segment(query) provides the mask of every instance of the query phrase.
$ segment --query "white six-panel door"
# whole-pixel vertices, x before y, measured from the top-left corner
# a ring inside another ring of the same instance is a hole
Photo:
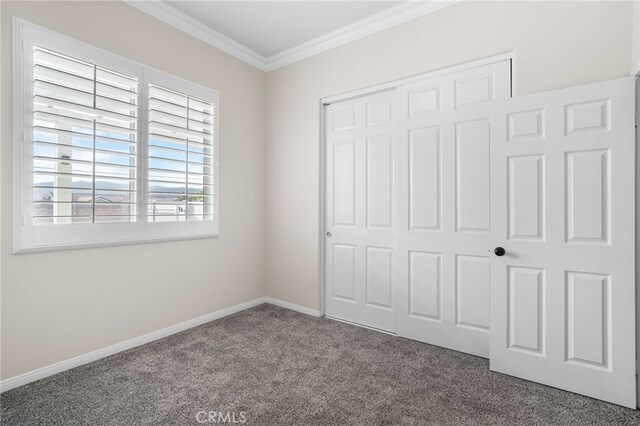
[[[397,244],[398,271],[396,287],[396,310],[397,332],[401,336],[485,357],[489,356],[490,300],[490,248],[491,226],[490,197],[490,103],[510,96],[510,65],[508,60],[398,87],[399,110],[397,123],[398,131],[398,184],[397,213],[398,221]]]
[[[510,61],[506,60],[421,81],[384,92],[328,105],[326,111],[326,177],[325,312],[329,316],[397,333],[403,336],[487,357],[489,353],[489,254],[486,250],[490,243],[489,154],[489,118],[487,105],[494,100],[508,98],[510,91]]]
[[[394,90],[328,106],[326,112],[326,188],[325,301],[325,313],[329,316],[389,331],[395,331],[394,312],[394,266],[396,262],[395,238],[396,220],[394,209],[395,195],[395,167],[396,135]]]
[[[491,206],[493,246],[502,246],[507,254],[491,258],[491,369],[630,407],[635,408],[635,196],[634,81],[628,78],[510,99],[492,104]]]

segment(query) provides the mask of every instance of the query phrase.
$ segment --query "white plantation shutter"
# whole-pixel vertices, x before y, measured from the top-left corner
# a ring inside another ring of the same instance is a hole
[[[211,237],[218,235],[217,193],[218,93],[211,90],[21,20],[14,17],[14,126],[14,253],[162,240]]]
[[[154,84],[150,84],[149,89],[148,184],[148,216],[150,221],[213,220],[214,200],[214,128],[215,106],[213,102],[202,100],[184,93]]]
[[[138,84],[137,79],[100,66],[35,46],[33,53],[33,216],[33,224],[61,224],[136,221],[136,166]]]

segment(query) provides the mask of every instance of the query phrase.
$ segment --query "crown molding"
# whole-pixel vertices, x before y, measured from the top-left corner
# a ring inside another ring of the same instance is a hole
[[[274,70],[344,44],[383,30],[462,1],[463,0],[438,0],[410,1],[377,13],[334,31],[269,57],[264,56],[209,27],[160,0],[155,1],[133,0],[123,0],[128,4],[196,38],[257,68],[266,72]]]
[[[273,70],[307,58],[322,52],[375,33],[454,4],[463,0],[430,0],[426,1],[411,1],[388,9],[369,16],[344,27],[269,57],[266,64],[267,71]]]
[[[266,71],[267,58],[257,53],[240,43],[209,27],[162,1],[124,0],[128,4],[174,27],[192,36],[261,70]]]

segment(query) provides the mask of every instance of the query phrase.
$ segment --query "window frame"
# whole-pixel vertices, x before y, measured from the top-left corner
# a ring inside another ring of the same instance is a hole
[[[104,246],[219,237],[219,92],[191,82],[34,24],[14,16],[13,21],[13,184],[13,254]],[[94,61],[100,65],[138,78],[138,127],[136,193],[136,222],[34,225],[32,213],[33,195],[33,64],[32,51],[34,44],[81,60]],[[149,83],[159,84],[214,104],[212,158],[213,220],[148,222],[148,205]]]

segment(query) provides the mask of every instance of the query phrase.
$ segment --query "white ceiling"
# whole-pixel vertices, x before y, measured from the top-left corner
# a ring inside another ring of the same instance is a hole
[[[400,4],[400,1],[308,1],[302,2],[280,1],[167,1],[167,3],[182,12],[267,58],[346,26],[373,14]]]
[[[264,0],[260,1],[198,0],[125,0],[131,5],[264,71],[269,71],[300,60],[348,42],[385,29],[457,2],[462,0],[356,0],[307,0],[285,1]]]

